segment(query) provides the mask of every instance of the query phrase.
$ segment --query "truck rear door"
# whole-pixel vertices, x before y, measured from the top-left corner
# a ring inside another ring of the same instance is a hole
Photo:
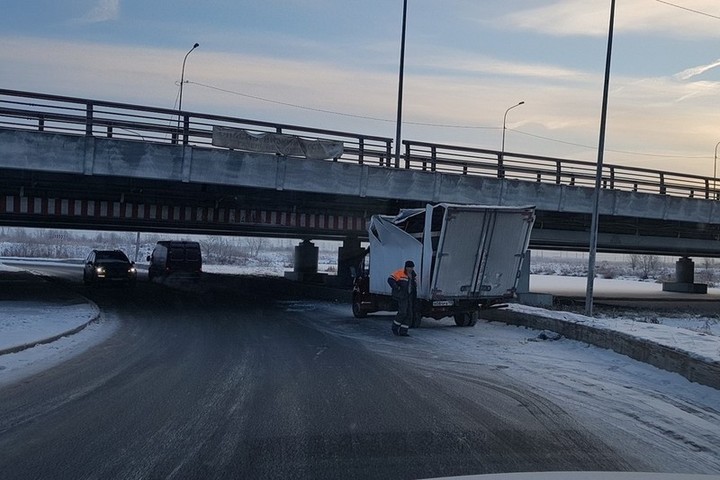
[[[447,206],[435,256],[434,271],[432,275],[431,292],[433,297],[474,297],[475,289],[472,281],[476,276],[479,260],[487,235],[489,216],[486,210],[469,211]]]
[[[432,298],[474,298],[503,296],[515,288],[523,254],[527,246],[533,221],[533,209],[486,208],[455,206],[447,205],[438,243],[431,285]]]
[[[502,296],[513,292],[517,285],[518,277],[524,254],[528,246],[530,235],[534,220],[534,212],[510,211],[499,210],[495,213],[496,217],[493,223],[492,232],[485,245],[485,252],[477,280],[481,297],[493,297]]]

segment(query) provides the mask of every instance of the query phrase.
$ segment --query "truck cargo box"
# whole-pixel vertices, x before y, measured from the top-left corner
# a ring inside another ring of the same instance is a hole
[[[455,310],[469,311],[514,296],[523,259],[535,218],[535,206],[517,207],[443,204],[428,205],[424,208],[401,210],[397,216],[374,215],[371,219],[368,229],[370,249],[369,278],[364,279],[367,288],[358,288],[360,303],[354,310],[376,311],[388,306],[388,302],[381,301],[392,293],[387,281],[389,275],[410,259],[415,263],[418,283],[418,299],[423,300],[423,314],[436,317]]]

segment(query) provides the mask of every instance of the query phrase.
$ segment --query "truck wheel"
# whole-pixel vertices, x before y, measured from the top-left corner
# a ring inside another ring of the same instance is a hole
[[[466,315],[464,314],[456,314],[455,313],[454,318],[456,325],[460,327],[464,327],[468,326],[468,323],[466,323]]]
[[[419,315],[414,315],[412,323],[410,326],[412,328],[419,328],[421,324],[422,318],[422,316],[418,314]]]
[[[478,316],[477,312],[466,313],[458,314],[454,315],[454,319],[457,326],[464,327],[474,326],[477,322]]]
[[[352,305],[352,312],[355,318],[364,318],[367,316],[367,312],[365,312],[362,308],[360,304],[360,301],[354,299]]]

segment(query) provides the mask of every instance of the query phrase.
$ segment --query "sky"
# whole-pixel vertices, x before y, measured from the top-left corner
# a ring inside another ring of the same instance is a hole
[[[186,58],[183,110],[389,137],[395,136],[403,0],[258,0],[172,1],[122,0],[3,0],[0,21],[0,88],[30,91],[169,108],[176,108],[183,59],[195,42],[201,45]],[[596,161],[611,0],[408,0],[402,139],[500,150],[504,114],[510,106],[525,102],[507,113],[505,151],[591,161]],[[617,0],[604,159],[608,163],[712,176],[715,165],[715,152],[720,136],[720,3],[715,0]]]

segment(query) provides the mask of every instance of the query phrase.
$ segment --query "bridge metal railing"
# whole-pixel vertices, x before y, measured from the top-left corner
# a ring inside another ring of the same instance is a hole
[[[595,188],[596,164],[591,162],[505,152],[416,141],[403,141],[404,152],[402,166],[408,169],[418,169],[427,171],[466,175],[477,175],[526,181]],[[609,164],[605,164],[602,173],[602,188],[657,194],[710,199],[719,199],[720,183],[711,177]]]
[[[0,89],[0,127],[106,137],[157,143],[195,145],[216,148],[212,144],[212,127],[219,126],[243,129],[255,133],[282,133],[312,140],[330,140],[343,142],[343,154],[337,161],[389,166],[392,155],[392,139],[383,137],[259,121],[223,116],[198,113],[112,102],[12,90]]]
[[[344,148],[343,154],[337,161],[465,175],[487,176],[525,181],[594,188],[596,163],[532,155],[407,140],[403,142],[403,155],[399,162],[393,158],[391,138],[228,117],[129,104],[4,89],[0,89],[0,127],[107,137],[158,143],[192,145],[219,148],[212,145],[212,131],[215,126],[238,128],[258,133],[269,132],[296,135],[303,138],[342,141]],[[720,199],[720,183],[710,177],[657,170],[606,164],[602,174],[602,188],[658,194],[711,199]]]

